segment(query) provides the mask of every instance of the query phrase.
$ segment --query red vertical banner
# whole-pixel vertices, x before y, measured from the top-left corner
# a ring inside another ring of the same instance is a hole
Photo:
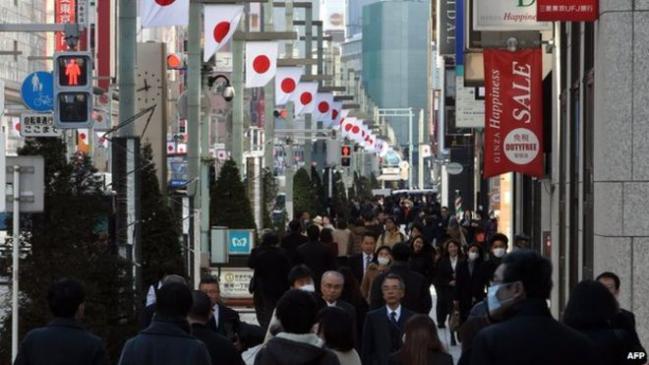
[[[72,23],[76,22],[76,0],[55,0],[55,23]],[[55,32],[55,49],[57,52],[69,50],[66,43],[63,32]]]
[[[111,0],[102,0],[97,2],[97,16],[96,35],[97,39],[96,54],[96,67],[97,75],[99,79],[97,84],[101,88],[108,91],[110,85],[111,67]]]
[[[485,84],[486,93],[485,102],[485,111],[484,178],[490,177],[509,172],[519,172],[531,176],[544,177],[542,90],[542,52],[540,48],[520,50],[515,52],[498,49],[485,49],[484,54]]]

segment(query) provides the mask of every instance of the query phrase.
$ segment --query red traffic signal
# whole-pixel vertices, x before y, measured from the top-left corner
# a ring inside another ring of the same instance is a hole
[[[82,55],[65,55],[57,58],[57,63],[56,67],[58,67],[59,85],[66,87],[83,87],[89,84],[88,76],[89,70],[88,68],[90,64],[89,57]]]
[[[184,67],[184,62],[183,57],[176,54],[169,54],[166,59],[167,67],[168,69],[173,70],[183,69]]]

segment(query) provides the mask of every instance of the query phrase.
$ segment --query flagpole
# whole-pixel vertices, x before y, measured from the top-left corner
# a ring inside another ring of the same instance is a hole
[[[264,126],[264,136],[265,140],[264,151],[264,167],[272,170],[273,166],[274,144],[274,127],[275,121],[274,117],[275,99],[275,84],[272,79],[264,88],[264,107],[265,111]],[[273,31],[273,24],[272,20],[273,16],[273,2],[270,1],[263,4],[264,27],[263,32]]]

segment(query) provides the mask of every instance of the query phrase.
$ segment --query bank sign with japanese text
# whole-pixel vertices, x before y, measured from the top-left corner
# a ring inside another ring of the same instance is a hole
[[[509,31],[530,30],[535,31],[552,30],[552,24],[548,22],[539,22],[537,18],[537,7],[536,0],[473,0],[473,20],[474,30],[481,31]]]
[[[486,92],[485,105],[484,177],[487,178],[509,172],[517,172],[536,177],[544,176],[542,77],[542,52],[540,48],[520,50],[515,52],[497,49],[484,49],[485,85]]]
[[[537,0],[537,17],[539,21],[584,21],[591,22],[597,20],[599,13],[599,0]]]

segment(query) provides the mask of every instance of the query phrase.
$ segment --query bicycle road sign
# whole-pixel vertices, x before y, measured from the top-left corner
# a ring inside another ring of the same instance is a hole
[[[28,75],[23,82],[21,89],[21,96],[25,104],[32,110],[42,112],[53,111],[53,77],[52,73],[43,71],[37,71]]]

